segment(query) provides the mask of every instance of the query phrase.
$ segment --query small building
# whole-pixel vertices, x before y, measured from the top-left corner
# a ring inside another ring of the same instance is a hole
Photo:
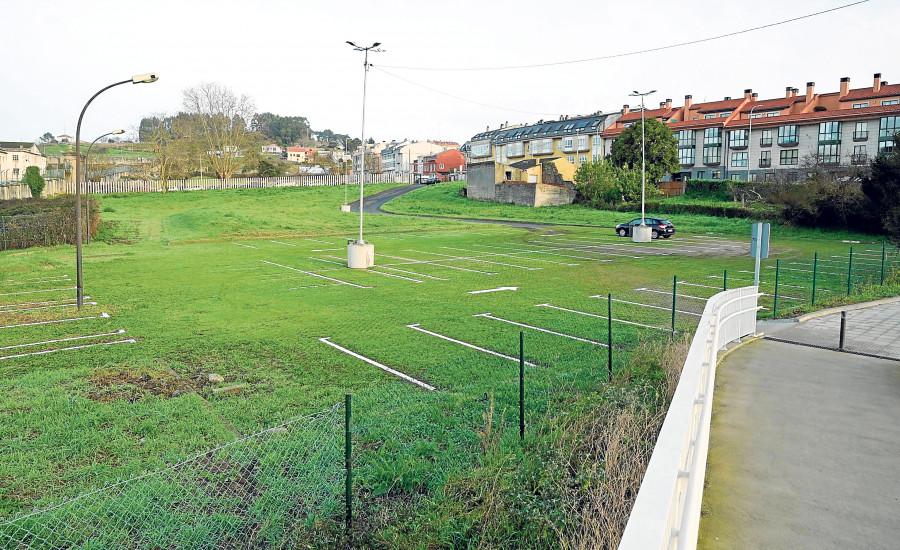
[[[261,154],[276,156],[281,157],[284,153],[284,148],[278,145],[273,143],[261,147]]]
[[[466,170],[466,159],[459,149],[452,149],[433,155],[422,157],[422,168],[421,172],[418,171],[418,164],[416,161],[414,168],[415,171],[425,176],[437,176],[443,182],[452,180],[454,175],[465,172]]]
[[[30,166],[36,166],[40,169],[41,173],[45,172],[47,164],[47,158],[43,155],[35,144],[30,142],[0,142],[0,181],[5,182],[16,182],[21,181],[24,176],[25,169]]]
[[[477,200],[508,203],[532,207],[569,204],[574,201],[576,193],[574,183],[575,166],[564,157],[540,159],[531,158],[508,164],[493,162],[481,162],[469,166],[467,176],[467,197]]]
[[[286,149],[286,158],[288,162],[302,163],[307,162],[315,156],[316,151],[311,149],[293,146]]]

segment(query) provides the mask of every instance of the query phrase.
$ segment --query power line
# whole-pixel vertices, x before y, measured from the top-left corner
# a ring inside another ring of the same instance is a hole
[[[420,67],[383,65],[386,68],[408,70],[437,71],[484,71],[507,70],[537,68],[575,64],[632,56],[703,43],[774,27],[806,19],[869,2],[869,0],[860,0],[854,2],[825,10],[759,26],[705,38],[652,48],[583,59],[533,64],[491,67],[440,68],[436,67]]]
[[[371,65],[371,68],[379,71],[387,75],[412,85],[461,101],[481,106],[499,110],[519,113],[533,115],[557,117],[559,115],[545,112],[539,112],[520,110],[484,103],[454,95],[438,89],[430,87],[402,77],[385,70],[379,66]]]

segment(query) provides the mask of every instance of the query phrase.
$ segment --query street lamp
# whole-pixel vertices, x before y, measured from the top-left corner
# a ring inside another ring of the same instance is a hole
[[[357,51],[364,51],[364,84],[363,91],[361,144],[362,148],[359,211],[360,215],[359,232],[359,239],[354,243],[348,242],[348,267],[365,269],[374,265],[374,245],[363,240],[363,218],[364,202],[363,191],[365,175],[366,149],[365,126],[365,108],[367,76],[369,70],[368,57],[369,51],[376,52],[385,51],[377,47],[382,43],[376,42],[367,47],[361,47],[350,41],[345,41]]]
[[[91,149],[96,142],[105,137],[112,135],[119,135],[124,133],[125,129],[118,129],[100,136],[91,143],[85,155],[85,163],[86,167],[85,172],[85,180],[89,179],[88,171],[89,173],[89,156]],[[87,188],[87,181],[84,181],[86,200],[85,205],[87,212],[86,219],[87,217],[86,229],[85,234],[86,240],[85,244],[90,244],[90,215],[89,210],[90,204],[88,199],[89,192]]]
[[[645,223],[645,182],[646,178],[645,171],[645,118],[644,97],[656,92],[656,90],[652,90],[648,92],[642,93],[635,91],[628,96],[641,97],[641,117],[642,139],[641,143],[642,157],[642,189],[641,212],[641,225],[637,227],[632,227],[632,234],[633,242],[650,242],[651,238],[651,229]]]
[[[753,110],[759,107],[761,107],[764,105],[758,104],[752,107],[749,114],[748,118],[749,122],[748,137],[748,155],[747,178],[746,182],[750,182],[750,151],[752,147],[752,130]]]
[[[88,107],[95,98],[105,91],[116,86],[128,83],[151,83],[158,80],[158,73],[146,73],[148,74],[137,75],[129,79],[114,83],[105,87],[94,94],[84,106],[79,117],[76,130],[76,175],[75,179],[76,199],[76,207],[75,211],[76,217],[76,268],[77,282],[76,286],[77,308],[81,309],[83,305],[83,288],[82,265],[81,196],[82,166],[80,154],[80,136],[82,120]]]

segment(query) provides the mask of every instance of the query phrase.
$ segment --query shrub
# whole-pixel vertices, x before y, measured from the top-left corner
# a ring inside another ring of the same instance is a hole
[[[0,201],[0,250],[21,249],[39,246],[51,246],[75,243],[75,198],[69,195],[47,199],[36,198],[11,201]],[[83,208],[90,204],[89,210],[91,217],[89,225],[92,237],[96,235],[99,223],[98,204],[86,196]]]
[[[33,197],[40,197],[45,185],[44,179],[40,173],[40,169],[36,166],[28,166],[25,171],[23,182],[29,186]]]
[[[592,162],[582,164],[575,175],[576,189],[577,193],[576,202],[587,204],[595,208],[599,208],[609,205],[614,205],[619,202],[638,200],[641,195],[641,175],[640,171],[619,168],[604,159],[599,159]],[[648,185],[646,189],[646,197],[654,197],[658,195],[658,188],[654,185]]]

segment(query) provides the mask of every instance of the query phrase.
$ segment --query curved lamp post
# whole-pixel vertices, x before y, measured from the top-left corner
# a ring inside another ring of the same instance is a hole
[[[83,171],[80,153],[80,136],[82,120],[88,107],[95,98],[105,91],[116,86],[128,83],[151,83],[158,80],[158,73],[146,73],[148,74],[136,75],[129,79],[114,83],[105,87],[94,94],[84,106],[79,117],[76,130],[76,175],[75,179],[76,199],[76,206],[75,210],[76,218],[76,268],[77,282],[76,286],[77,308],[81,309],[83,305],[82,237],[81,225],[82,221],[81,206],[81,187],[83,176]]]
[[[85,244],[90,244],[90,214],[89,209],[90,207],[89,200],[87,200],[89,193],[87,189],[87,182],[89,167],[89,157],[91,149],[96,142],[105,137],[112,135],[124,134],[124,129],[118,129],[100,136],[91,143],[85,155],[85,183],[84,181],[85,189],[85,196],[86,200],[85,204],[87,221],[85,235]]]
[[[368,57],[368,52],[383,52],[377,47],[382,43],[376,42],[367,47],[361,47],[350,41],[345,41],[357,51],[365,52],[364,61],[364,79],[362,113],[362,142],[360,191],[359,210],[360,215],[359,232],[359,239],[354,243],[348,243],[348,267],[363,269],[374,266],[374,245],[363,240],[363,219],[364,201],[363,192],[365,173],[366,151],[365,130],[365,111],[367,76],[369,70]]]
[[[633,242],[650,242],[651,230],[645,225],[645,182],[646,178],[645,173],[645,118],[644,97],[656,92],[656,89],[643,93],[635,91],[628,96],[641,97],[641,105],[642,139],[641,143],[642,155],[642,188],[641,211],[641,226],[632,229],[632,236]]]
[[[747,178],[746,182],[750,182],[750,164],[751,162],[749,153],[751,149],[752,145],[752,130],[753,110],[760,107],[764,107],[760,103],[752,107],[749,113],[748,118],[749,122],[748,137],[748,155]]]

